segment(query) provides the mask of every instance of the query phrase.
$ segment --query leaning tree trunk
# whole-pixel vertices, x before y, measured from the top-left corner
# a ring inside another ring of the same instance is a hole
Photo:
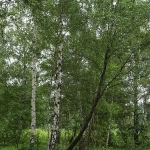
[[[98,103],[98,102],[104,91],[103,88],[102,90],[105,75],[109,59],[109,55],[110,49],[108,48],[105,53],[105,56],[104,61],[102,74],[101,74],[98,88],[95,98],[93,100],[93,104],[91,109],[87,117],[85,122],[82,127],[78,135],[69,146],[67,149],[68,150],[72,150],[75,146],[80,140],[83,135],[84,131],[87,129],[89,122],[90,122],[94,112]]]
[[[54,116],[52,124],[52,130],[50,142],[48,148],[48,150],[54,150],[56,146],[57,142],[57,140],[59,129],[59,123],[60,107],[61,91],[61,81],[62,75],[61,77],[62,71],[62,55],[63,45],[62,43],[59,47],[58,58],[57,63],[56,78],[56,90],[54,104]]]
[[[85,133],[81,138],[79,142],[79,150],[85,150],[88,144],[88,142],[90,134],[90,123],[89,121],[88,126],[85,132]],[[80,91],[77,92],[79,92],[78,96],[79,95],[78,99],[80,100],[80,106],[79,110],[80,120],[80,127],[82,130],[82,124],[84,120],[83,112],[83,108],[82,103],[80,97]]]
[[[36,120],[36,112],[35,108],[36,94],[36,55],[35,51],[36,43],[36,27],[34,24],[34,38],[33,43],[34,45],[34,49],[32,53],[32,91],[31,106],[31,124],[30,139],[30,149],[33,149],[35,142],[35,136]]]
[[[85,132],[85,133],[84,137],[83,135],[80,141],[79,148],[79,150],[85,150],[87,148],[89,140],[90,134],[90,123],[91,123],[90,121]]]
[[[105,54],[104,61],[103,60],[104,65],[103,63],[103,68],[100,78],[97,92],[95,98],[93,100],[93,104],[91,109],[87,117],[86,118],[86,119],[78,135],[69,146],[67,149],[68,150],[72,150],[79,141],[83,135],[84,131],[87,129],[89,122],[90,122],[97,105],[100,99],[103,95],[104,91],[105,91],[107,86],[108,86],[118,77],[125,66],[127,62],[128,62],[131,57],[131,54],[130,54],[122,65],[119,69],[117,73],[115,75],[107,84],[107,85],[104,86],[103,84],[105,76],[106,71],[108,64],[109,61],[111,56],[110,53],[110,47],[107,47]]]

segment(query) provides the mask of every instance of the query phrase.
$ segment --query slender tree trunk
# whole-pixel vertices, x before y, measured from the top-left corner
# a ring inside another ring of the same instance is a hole
[[[81,138],[84,132],[88,126],[89,122],[90,122],[94,112],[99,101],[105,91],[107,86],[108,86],[118,77],[125,66],[125,65],[129,60],[131,58],[131,54],[130,54],[120,68],[116,74],[107,84],[107,85],[104,86],[104,80],[107,67],[108,63],[110,59],[111,55],[109,55],[111,51],[109,47],[107,47],[105,54],[105,55],[103,63],[103,68],[100,78],[98,87],[96,95],[94,99],[93,100],[93,104],[91,109],[89,113],[86,118],[85,122],[82,127],[82,128],[79,133],[78,135],[69,146],[67,149],[68,150],[72,150],[79,141]]]
[[[48,138],[47,145],[48,147],[46,148],[49,148],[50,134],[50,128],[51,130],[50,125],[50,103],[51,99],[52,85],[52,74],[50,78],[49,91],[49,98],[47,104],[48,104],[47,107],[47,126]]]
[[[139,122],[138,111],[138,103],[137,96],[137,92],[135,92],[134,95],[134,141],[135,147],[138,145],[139,141],[138,126]]]
[[[23,89],[21,99],[21,105],[20,103],[21,106],[19,122],[18,136],[17,143],[17,148],[20,141],[21,135],[23,130],[24,116],[24,111],[25,107],[24,104],[25,106],[26,94],[26,75],[25,77],[26,73],[26,64],[24,64],[23,71],[24,78],[23,79],[22,85]]]
[[[135,145],[138,145],[139,140],[138,129],[138,114],[136,110],[134,112],[134,139]]]
[[[79,141],[83,135],[84,132],[88,126],[89,123],[92,117],[94,112],[99,100],[103,93],[103,89],[101,88],[103,88],[103,84],[106,71],[106,70],[108,63],[109,59],[109,55],[108,55],[110,51],[109,47],[106,51],[104,61],[103,69],[102,74],[101,74],[98,88],[95,98],[94,98],[92,107],[90,112],[86,119],[86,120],[81,129],[78,135],[73,141],[67,149],[68,150],[72,150],[74,147]]]
[[[80,96],[76,97],[80,100],[79,112],[80,120],[80,127],[82,130],[82,124],[84,119],[83,118],[83,112],[82,105],[81,101]],[[83,136],[82,136],[79,142],[79,150],[84,150],[84,140]],[[76,91],[79,93],[80,93],[80,91]],[[76,94],[79,95],[80,95],[81,94]]]
[[[85,150],[85,149],[87,145],[88,140],[90,133],[90,121],[88,125],[88,126],[85,132],[85,135],[82,136],[79,142],[79,150]],[[80,97],[80,91],[77,92],[79,93],[78,96],[79,94],[78,98],[80,101],[79,115],[80,117],[80,127],[82,130],[82,124],[84,120],[83,116],[83,112],[82,103]]]
[[[107,130],[106,143],[106,150],[108,148],[109,144],[110,136],[111,126],[112,112],[110,111],[108,119],[108,125]],[[107,102],[111,104],[113,104],[114,95],[114,91],[112,88],[111,98],[109,95],[108,98],[106,94],[106,102]]]
[[[56,89],[55,93],[54,108],[54,115],[52,123],[52,125],[51,138],[49,143],[48,150],[55,150],[55,149],[57,142],[59,139],[60,134],[59,129],[59,125],[60,109],[61,92],[61,87],[62,81],[61,83],[62,77],[62,58],[63,44],[62,39],[63,41],[63,21],[64,5],[64,1],[62,0],[61,3],[61,10],[59,26],[58,35],[60,39],[60,45],[58,47],[58,56],[57,60],[56,77]]]
[[[79,147],[79,150],[85,150],[87,148],[90,134],[90,123],[92,122],[89,122],[88,126],[85,132],[85,134],[81,139],[83,140],[81,142],[83,143],[79,143],[82,145]]]
[[[139,120],[138,107],[138,79],[140,75],[139,76],[137,70],[136,72],[132,72],[134,73],[133,80],[133,94],[134,98],[133,96],[134,108],[134,113],[133,111],[134,115],[133,113],[134,121],[134,141],[135,149],[136,147],[139,143],[139,132],[138,134],[139,130],[138,128],[139,124]],[[140,69],[138,68],[139,62],[139,54],[135,53],[134,52],[133,59],[133,64],[134,70]]]
[[[36,48],[35,50],[36,46],[36,27],[34,24],[34,38],[33,42],[34,46],[34,49],[32,53],[32,91],[31,106],[31,124],[30,139],[30,149],[33,149],[35,142],[35,136],[36,120],[36,112],[35,108],[36,94],[36,52],[35,54]]]
[[[36,121],[35,103],[36,97],[36,54],[33,53],[32,68],[33,66],[32,71],[32,92],[31,107],[31,128],[30,143],[30,149],[33,149],[35,141],[35,135]]]
[[[107,131],[106,144],[106,150],[108,147],[110,135],[110,131],[111,127],[110,123],[111,119],[109,116],[108,121],[108,127]]]
[[[55,95],[54,108],[54,116],[52,124],[52,130],[50,142],[48,149],[49,150],[54,150],[56,146],[57,142],[58,135],[59,129],[59,123],[60,107],[61,91],[61,86],[62,70],[62,55],[63,45],[62,43],[59,47],[58,58],[57,63],[56,78],[56,91]]]

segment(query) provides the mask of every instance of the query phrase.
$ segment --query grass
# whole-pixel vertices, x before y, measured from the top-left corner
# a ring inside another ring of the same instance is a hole
[[[2,148],[1,146],[0,150],[19,150],[13,146],[9,146],[8,147],[4,147]],[[107,149],[102,148],[98,147],[96,148],[92,148],[87,150],[105,150]],[[128,149],[116,148],[110,148],[108,149],[107,150],[127,150]],[[38,150],[45,150],[48,148],[44,147],[39,147],[41,148],[38,148]],[[150,150],[150,148],[145,148],[147,149],[141,149],[144,150]],[[63,149],[57,148],[55,149],[59,150],[61,150]],[[28,149],[23,149],[26,150]],[[21,150],[21,149],[20,148],[20,150]],[[36,149],[36,150],[37,150],[37,149]]]
[[[10,146],[6,147],[1,147],[0,149],[3,150],[18,150],[13,146]]]
[[[36,129],[35,146],[35,150],[46,150],[47,148],[47,137],[48,139],[47,131],[42,129]],[[25,130],[22,135],[21,137],[20,144],[17,149],[15,146],[10,146],[0,147],[0,150],[27,150],[29,146],[30,132],[30,130]],[[62,130],[61,138],[61,142],[56,148],[56,150],[66,150],[68,145],[65,146],[66,140],[67,142],[70,137],[71,133],[70,132],[72,131],[68,131],[68,133],[67,138],[65,134],[66,134],[64,130]],[[91,148],[87,150],[106,150],[106,149],[105,148],[95,147],[97,148]],[[128,149],[117,148],[119,149],[112,148],[111,148],[107,149],[108,150],[126,150]],[[142,148],[142,150],[150,150],[150,148]]]
[[[0,150],[18,150],[18,149],[12,146],[7,146],[9,147],[0,148]],[[107,150],[99,147],[96,148],[92,148],[88,150]],[[37,149],[42,150],[46,149],[45,150],[48,148],[44,147],[42,147]],[[125,149],[106,149],[109,150],[127,150]],[[59,150],[63,150],[58,148],[57,148]]]

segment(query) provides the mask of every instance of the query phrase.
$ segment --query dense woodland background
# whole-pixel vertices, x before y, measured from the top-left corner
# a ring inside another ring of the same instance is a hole
[[[76,149],[83,150],[88,149],[115,148],[136,150],[150,148],[150,0],[68,0],[0,0],[0,106],[0,149],[4,149],[11,148],[23,150],[31,149],[40,150],[52,150],[56,149],[61,150],[69,150]]]

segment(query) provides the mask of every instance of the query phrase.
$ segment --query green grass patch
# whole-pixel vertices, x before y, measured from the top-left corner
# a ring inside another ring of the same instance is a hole
[[[48,135],[47,130],[41,129],[36,129],[35,144],[35,150],[43,150],[47,149]],[[18,148],[14,146],[6,146],[0,147],[0,150],[28,150],[29,146],[30,136],[30,130],[27,130],[23,131],[18,147]],[[56,149],[57,150],[66,150],[69,145],[69,141],[71,137],[73,134],[74,133],[70,130],[61,130],[61,134],[60,139],[61,139],[59,144],[57,144]],[[100,147],[92,147],[87,149],[88,150],[126,150],[128,149],[118,148],[108,148],[108,149]],[[139,148],[136,150],[150,150],[150,148],[145,148],[139,149]]]
[[[1,150],[16,150],[18,149],[13,146],[8,146],[6,147],[0,147]]]

